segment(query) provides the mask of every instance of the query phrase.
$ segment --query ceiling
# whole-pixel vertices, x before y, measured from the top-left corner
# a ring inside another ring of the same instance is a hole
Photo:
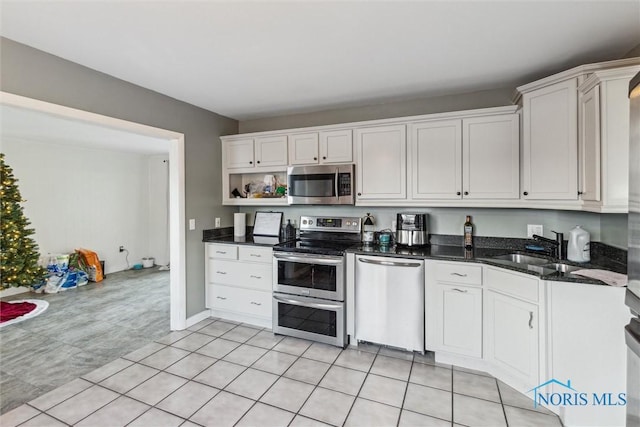
[[[620,58],[640,42],[640,1],[372,1],[95,1],[41,1],[1,0],[0,35],[234,119],[243,120],[287,114],[516,86],[580,64]]]
[[[164,139],[149,137],[78,120],[74,120],[42,112],[5,105],[0,105],[0,141],[13,140],[65,145],[77,147],[151,155],[168,153],[170,141]]]

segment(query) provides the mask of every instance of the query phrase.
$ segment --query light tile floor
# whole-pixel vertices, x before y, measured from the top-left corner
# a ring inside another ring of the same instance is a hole
[[[170,286],[169,271],[160,271],[156,268],[139,270],[129,270],[108,275],[106,280],[56,294],[20,294],[2,299],[6,301],[18,299],[43,299],[49,302],[49,308],[42,314],[29,320],[0,328],[0,413],[4,413],[16,407],[75,379],[169,333]],[[181,348],[174,348],[176,360],[183,357],[187,352],[200,346],[200,342],[190,342]],[[158,351],[165,346],[156,343]],[[157,369],[165,369],[163,365],[158,365]]]
[[[558,417],[543,409],[534,410],[530,399],[485,373],[436,364],[431,353],[424,355],[408,353],[367,344],[354,348],[343,349],[289,337],[274,336],[269,330],[209,318],[185,331],[171,333],[145,346],[0,416],[2,427],[21,426],[195,426],[450,426],[454,425],[481,426],[521,425],[562,426]]]

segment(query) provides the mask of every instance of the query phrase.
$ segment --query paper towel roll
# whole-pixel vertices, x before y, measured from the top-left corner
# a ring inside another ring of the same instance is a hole
[[[244,213],[234,213],[234,236],[245,236],[246,228],[246,214]]]

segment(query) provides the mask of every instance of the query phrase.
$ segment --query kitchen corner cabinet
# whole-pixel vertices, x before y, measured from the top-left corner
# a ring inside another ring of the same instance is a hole
[[[538,301],[543,288],[537,278],[491,267],[485,267],[484,322],[484,335],[483,339],[484,357],[497,371],[510,379],[514,383],[520,384],[522,389],[535,387],[539,382],[540,342],[540,320]]]
[[[289,159],[291,165],[335,164],[346,163],[353,163],[353,150],[352,129],[339,130],[295,134],[289,135]]]
[[[272,249],[268,247],[213,243],[205,243],[205,255],[206,307],[210,309],[213,316],[231,320],[253,324],[264,327],[271,327],[272,303]]]
[[[586,209],[602,212],[628,212],[628,164],[629,142],[629,110],[628,87],[630,79],[640,70],[638,65],[607,70],[593,72],[578,88],[579,111],[578,122],[580,197]]]
[[[248,168],[263,168],[288,166],[287,135],[277,135],[275,136],[269,136],[250,138],[230,140],[223,143],[223,158],[227,169]]]
[[[382,126],[355,128],[355,136],[357,157],[356,180],[356,203],[360,200],[402,200],[407,198],[407,184],[406,125]]]
[[[436,121],[412,124],[410,128],[412,163],[412,198],[417,200],[440,199],[519,199],[519,117],[516,113],[504,115],[486,116],[456,120]]]
[[[577,92],[577,77],[566,80],[524,93],[522,97],[523,108],[522,159],[523,163],[522,178],[522,195],[525,200],[577,200],[578,195],[577,182],[578,173],[577,136],[577,119],[578,115]]]
[[[439,351],[482,359],[482,266],[457,263],[433,262],[427,265],[427,288],[425,305],[429,314],[425,319],[426,344],[427,350]]]

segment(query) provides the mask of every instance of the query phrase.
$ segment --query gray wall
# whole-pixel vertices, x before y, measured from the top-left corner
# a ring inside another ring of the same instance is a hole
[[[221,153],[219,135],[238,133],[238,122],[205,110],[115,78],[4,38],[0,40],[0,89],[6,92],[156,127],[171,130],[185,134],[186,191],[186,218],[196,218],[197,230],[186,232],[186,289],[187,317],[205,310],[204,275],[204,261],[202,237],[202,230],[214,227],[214,217],[221,217],[223,226],[232,226],[234,207],[221,207]]]
[[[333,124],[425,114],[510,105],[514,88],[500,88],[502,89],[489,90],[460,94],[385,103],[359,107],[343,108],[308,113],[296,114],[260,119],[240,121],[239,128],[241,133]]]
[[[628,249],[628,214],[601,214],[601,242],[623,249]]]

